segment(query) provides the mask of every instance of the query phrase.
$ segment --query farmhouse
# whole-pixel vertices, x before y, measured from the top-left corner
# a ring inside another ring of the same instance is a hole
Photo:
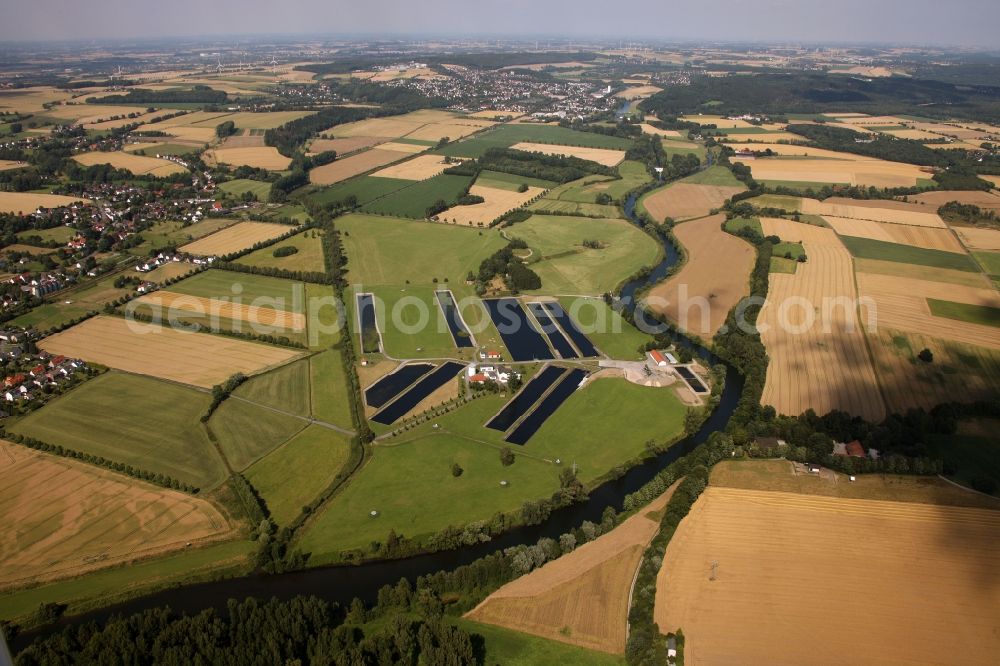
[[[497,361],[502,360],[502,355],[497,351],[492,349],[488,349],[480,352],[480,360],[495,360]]]
[[[769,453],[788,446],[785,440],[772,437],[757,437],[754,441],[753,445],[762,452]]]
[[[648,353],[653,362],[659,367],[666,367],[668,363],[667,360],[661,352],[657,350],[652,350]]]

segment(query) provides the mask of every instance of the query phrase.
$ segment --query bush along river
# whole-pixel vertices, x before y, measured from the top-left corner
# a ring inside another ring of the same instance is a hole
[[[556,510],[541,524],[514,528],[484,543],[396,560],[375,561],[361,564],[325,566],[278,574],[255,574],[170,588],[87,613],[63,618],[53,625],[17,636],[12,645],[18,651],[35,639],[67,625],[89,621],[102,622],[114,614],[129,614],[149,608],[168,606],[176,612],[194,613],[209,607],[224,609],[228,599],[250,597],[287,599],[299,595],[314,595],[332,602],[347,604],[356,597],[367,603],[374,602],[379,589],[386,584],[394,584],[404,577],[413,583],[417,577],[456,568],[499,550],[522,544],[533,545],[542,537],[556,538],[576,528],[585,521],[599,522],[606,507],[621,511],[625,496],[638,490],[669,464],[692,451],[713,432],[723,430],[736,407],[743,390],[743,377],[736,369],[704,347],[678,334],[678,341],[709,365],[722,364],[726,367],[725,385],[716,408],[696,432],[682,439],[661,454],[633,467],[622,476],[591,490],[587,500]],[[646,276],[624,283],[619,294],[621,306],[633,309],[637,323],[641,318],[651,326],[655,326],[635,304],[635,295],[666,277],[680,258],[669,238],[659,234],[665,256]],[[636,195],[630,195],[623,207],[630,222],[642,227],[644,223],[635,215]]]

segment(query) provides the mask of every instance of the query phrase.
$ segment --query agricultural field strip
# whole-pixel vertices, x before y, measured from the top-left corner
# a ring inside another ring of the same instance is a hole
[[[921,226],[914,226],[824,215],[823,219],[841,236],[851,236],[918,247],[965,254],[965,249],[950,229]]]
[[[541,153],[547,155],[558,155],[569,156],[591,161],[610,167],[616,166],[625,159],[625,151],[596,148],[592,148],[528,142],[520,142],[513,145],[509,149],[522,151]]]
[[[220,317],[234,321],[301,332],[306,329],[306,318],[305,314],[290,312],[274,308],[249,305],[222,299],[201,297],[164,290],[145,295],[135,299],[137,303],[144,303],[159,308],[162,316],[164,308],[171,316],[177,311],[206,315],[212,318]]]
[[[805,301],[813,306],[815,315],[826,299],[848,298],[853,302],[857,297],[851,256],[832,230],[775,218],[760,218],[765,235],[775,235],[789,242],[801,242],[809,259],[795,274],[771,274],[768,298],[759,315],[759,321],[767,326],[761,337],[771,360],[767,370],[762,403],[773,405],[781,414],[799,414],[812,407],[818,414],[839,409],[877,421],[884,415],[884,406],[860,325],[850,326],[857,315],[856,311],[846,312],[844,307],[832,307],[828,319],[830,333],[824,333],[818,319],[806,331],[798,332],[796,328],[807,323],[800,308],[789,309],[786,314],[788,327],[783,327],[780,318],[782,304]]]
[[[222,255],[242,250],[261,242],[275,238],[291,231],[294,227],[282,224],[243,221],[198,239],[179,248],[180,251],[206,256],[211,255]]]

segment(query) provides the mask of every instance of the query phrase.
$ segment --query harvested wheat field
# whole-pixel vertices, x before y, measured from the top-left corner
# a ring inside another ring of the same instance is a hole
[[[239,372],[248,375],[282,364],[300,355],[291,350],[208,334],[186,332],[116,317],[96,316],[39,342],[39,346],[49,352],[86,360],[120,370],[207,388],[223,382],[233,374]]]
[[[857,161],[859,156],[832,150],[818,148],[813,146],[771,143],[762,143],[760,144],[751,144],[744,146],[739,146],[754,151],[763,151],[770,150],[777,155],[784,156],[806,156],[816,158],[822,158],[851,161]],[[740,141],[751,141],[762,135],[740,135]],[[732,147],[738,147],[737,142],[733,140]],[[736,162],[742,161],[737,157],[732,160]]]
[[[1000,175],[993,175],[981,174],[978,176],[982,179],[987,181],[991,183],[996,187],[1000,187]]]
[[[998,591],[995,572],[1000,565],[1000,512],[976,508],[832,497],[709,486],[671,539],[658,580],[654,618],[663,632],[684,628],[686,664],[772,664],[843,663],[880,665],[960,661],[964,664],[992,664],[1000,648],[1000,634],[997,630]],[[714,581],[710,579],[713,561],[718,563]]]
[[[28,164],[20,161],[4,160],[0,160],[0,171],[21,168],[28,166]]]
[[[715,115],[689,115],[681,116],[679,120],[696,123],[703,126],[713,124],[719,129],[743,129],[755,127],[753,125],[744,120],[734,119],[727,119],[721,116]]]
[[[415,181],[425,180],[441,173],[450,165],[445,158],[439,155],[420,155],[372,173],[372,177],[392,178]],[[422,150],[426,148],[421,146],[415,146]]]
[[[768,180],[848,184],[883,188],[916,186],[918,180],[929,179],[931,174],[925,172],[919,167],[907,164],[877,160],[850,160],[811,159],[806,158],[793,160],[757,160],[749,164],[753,177],[757,180]]]
[[[742,147],[757,151],[758,147],[753,144],[766,143],[773,144],[779,141],[793,143],[807,143],[810,141],[802,136],[791,132],[781,131],[770,131],[772,132],[749,134],[730,134],[722,140],[726,145],[730,145],[735,148],[740,148]]]
[[[474,185],[469,189],[469,194],[483,197],[486,201],[477,204],[456,206],[449,209],[439,215],[441,221],[462,225],[487,225],[494,220],[509,211],[520,207],[546,191],[542,188],[530,187],[526,192],[520,193],[516,191],[497,188]]]
[[[309,173],[310,182],[319,185],[327,185],[336,183],[407,157],[407,153],[374,148],[330,163],[313,169]]]
[[[956,395],[961,395],[964,402],[993,400],[1000,392],[1000,350],[952,341],[915,333],[882,328],[875,334],[869,336],[876,368],[888,408],[892,412],[903,413],[912,408],[922,408],[929,410],[936,405],[953,401]],[[917,359],[917,353],[926,348],[933,352],[933,363],[926,363]]]
[[[824,215],[823,219],[840,235],[857,237],[964,254],[965,250],[951,230],[944,228],[936,228],[877,222],[873,221]]]
[[[776,235],[786,242],[801,242],[808,258],[793,274],[771,273],[767,300],[758,318],[762,341],[770,358],[761,403],[773,406],[781,414],[797,415],[810,408],[822,415],[836,408],[878,423],[884,416],[884,408],[857,314],[855,285],[851,256],[833,230],[777,218],[760,218],[764,235]]]
[[[91,166],[99,164],[109,164],[114,167],[127,170],[136,175],[148,175],[160,177],[167,176],[178,173],[183,173],[188,170],[172,161],[138,155],[126,152],[117,151],[115,152],[92,152],[84,153],[73,156],[75,161],[85,166]]]
[[[396,116],[377,118],[371,118],[335,126],[323,134],[330,134],[336,138],[361,136],[368,137],[379,137],[396,138],[404,136],[430,123],[447,122],[455,119],[455,115],[445,111],[431,110],[427,109]]]
[[[953,228],[962,240],[966,247],[975,250],[984,250],[991,251],[1000,250],[1000,230],[972,227],[956,227]]]
[[[0,440],[0,473],[6,481],[0,492],[0,515],[4,516],[0,531],[0,588],[72,576],[139,558],[160,555],[195,543],[227,537],[232,530],[223,515],[209,502],[180,492],[167,490],[71,459],[47,455]]]
[[[225,228],[180,247],[180,251],[192,254],[206,256],[224,255],[243,250],[263,241],[278,237],[292,230],[292,226],[281,224],[244,221]]]
[[[867,322],[874,321],[879,329],[891,329],[931,336],[1000,350],[1000,336],[996,327],[933,315],[927,302],[928,298],[959,303],[1000,308],[1000,292],[986,287],[980,288],[935,282],[914,278],[857,273],[857,282],[860,295],[873,302],[874,310],[865,303],[862,307],[862,319]]]
[[[89,130],[109,130],[124,127],[128,125],[145,123],[148,120],[161,114],[158,110],[146,113],[141,113],[133,118],[125,117],[114,120],[105,120],[98,122],[92,122],[84,125],[84,129]]]
[[[382,143],[385,139],[374,137],[348,137],[337,139],[315,139],[309,146],[309,152],[315,154],[327,151],[334,151],[339,155],[347,154]]]
[[[678,225],[672,230],[687,252],[687,260],[679,272],[652,288],[647,297],[648,306],[654,311],[664,315],[683,329],[710,340],[725,322],[728,313],[741,299],[749,294],[749,276],[756,261],[754,247],[743,240],[721,230],[725,215],[716,215]],[[688,299],[698,299],[691,304]]]
[[[681,135],[679,131],[662,129],[655,127],[647,123],[642,123],[640,127],[644,133],[652,135],[664,137],[679,138]]]
[[[134,302],[147,304],[163,310],[185,313],[190,313],[242,322],[249,324],[295,331],[305,331],[306,319],[304,314],[285,311],[273,308],[237,303],[228,300],[212,299],[167,291],[157,291],[138,298]]]
[[[390,141],[380,145],[381,150],[389,150],[412,155],[420,153],[429,150],[431,146],[421,144],[400,142],[398,141]]]
[[[596,162],[605,166],[612,167],[617,165],[625,159],[625,152],[619,150],[566,146],[525,142],[520,142],[509,147],[513,150],[542,153],[546,155],[558,155],[574,157]]]
[[[442,122],[427,124],[407,134],[406,138],[415,140],[428,141],[438,141],[446,137],[452,140],[460,139],[487,128],[492,127],[495,123],[489,121],[463,118],[448,122]]]
[[[257,135],[247,133],[245,134],[233,135],[226,138],[219,146],[220,149],[247,148],[257,148],[266,146],[264,136],[259,134]]]
[[[962,204],[969,204],[977,206],[983,209],[1000,212],[1000,194],[995,192],[977,191],[933,191],[907,197],[907,201],[923,203],[932,206],[934,210],[947,203],[956,201]]]
[[[34,213],[38,208],[53,208],[67,206],[77,203],[90,204],[89,200],[77,197],[49,194],[10,192],[0,191],[0,212],[20,214]]]
[[[641,203],[654,220],[661,222],[667,217],[679,220],[701,217],[709,214],[712,209],[718,208],[727,200],[736,194],[744,191],[745,187],[705,185],[680,182],[654,192],[642,198]]]
[[[880,132],[897,138],[921,141],[932,141],[940,139],[941,136],[933,133],[918,129],[906,129],[902,130],[887,130]]]
[[[831,197],[821,202],[813,199],[802,198],[802,212],[811,214],[828,215],[915,226],[946,228],[946,225],[937,213],[937,206],[932,207],[923,204],[892,200],[859,200],[837,197]]]
[[[255,147],[237,147],[231,148],[227,147],[210,150],[205,153],[204,158],[208,161],[235,166],[246,166],[274,171],[279,171],[287,169],[291,163],[291,159],[280,154],[276,148],[268,146],[259,146]]]
[[[626,640],[628,605],[632,583],[644,550],[659,528],[659,517],[675,488],[676,483],[665,493],[610,532],[589,543],[500,588],[467,614],[468,618],[583,647],[618,654],[623,654]]]
[[[895,276],[906,278],[915,278],[935,282],[953,284],[977,288],[986,288],[990,287],[990,281],[984,274],[958,270],[903,263],[895,261],[887,261],[870,259],[854,258],[855,273],[864,273]]]

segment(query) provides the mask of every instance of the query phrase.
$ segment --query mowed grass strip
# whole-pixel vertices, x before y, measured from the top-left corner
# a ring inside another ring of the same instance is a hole
[[[246,473],[247,478],[264,500],[272,516],[279,525],[286,525],[297,517],[304,506],[308,504],[327,488],[347,460],[350,452],[350,445],[346,437],[321,426],[311,425],[248,469]]]
[[[955,302],[931,298],[927,298],[927,302],[932,314],[936,316],[989,326],[1000,327],[1000,308],[988,306]]]
[[[306,427],[307,422],[294,416],[283,413],[236,398],[230,397],[213,414],[208,424],[214,434],[223,453],[233,468],[239,471],[244,470],[257,460],[288,440]]]
[[[350,214],[337,219],[337,226],[343,233],[342,238],[348,258],[349,282],[353,284],[382,285],[405,283],[429,283],[435,276],[441,281],[447,276],[452,283],[464,280],[468,271],[477,271],[482,260],[508,244],[495,230],[482,230],[370,215]]]
[[[111,372],[94,379],[9,426],[11,431],[49,443],[100,456],[155,473],[161,473],[201,488],[212,488],[226,478],[226,470],[211,444],[200,420],[211,400],[208,394],[167,382],[134,375]]]
[[[915,247],[900,244],[849,236],[842,236],[841,241],[854,257],[868,259],[899,262],[948,269],[970,272],[979,272],[979,268],[970,256],[946,251]]]

